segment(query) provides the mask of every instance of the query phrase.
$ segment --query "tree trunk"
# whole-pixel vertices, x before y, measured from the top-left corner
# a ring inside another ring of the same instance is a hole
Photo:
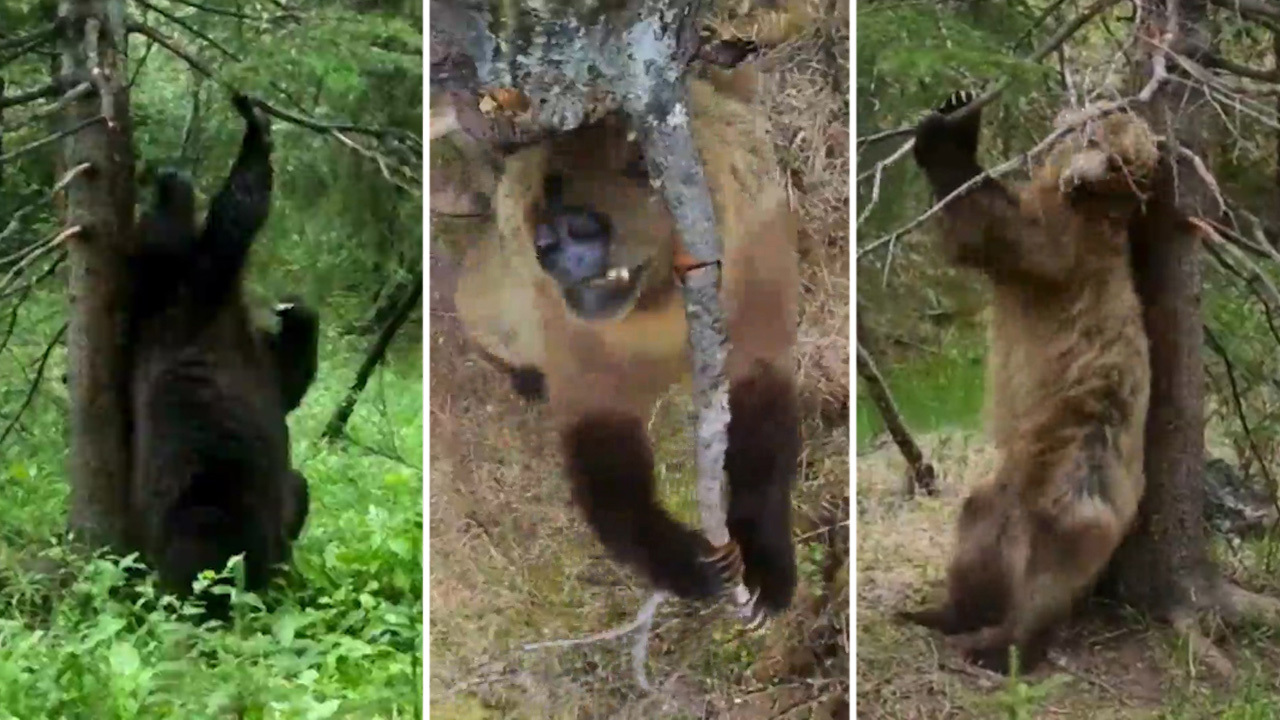
[[[107,119],[86,126],[63,141],[61,167],[74,168],[85,162],[92,166],[67,186],[64,226],[81,228],[70,240],[70,319],[67,339],[71,403],[69,472],[71,484],[69,525],[79,538],[94,547],[129,548],[125,534],[129,475],[127,381],[122,344],[124,300],[123,252],[131,243],[134,207],[134,169],[125,67],[124,0],[60,0],[59,17],[66,24],[62,41],[62,72],[74,77],[93,78],[99,91],[69,105],[62,120],[68,129],[102,114]],[[105,88],[108,101],[100,95]]]
[[[1144,214],[1134,225],[1132,231],[1136,286],[1144,306],[1144,319],[1150,340],[1152,375],[1151,401],[1146,424],[1145,455],[1146,490],[1132,535],[1120,548],[1112,562],[1113,592],[1120,601],[1161,619],[1191,605],[1192,595],[1208,577],[1207,539],[1203,527],[1204,488],[1201,484],[1204,454],[1202,327],[1200,303],[1200,240],[1181,222],[1172,198],[1173,181],[1167,176]]]
[[[1186,217],[1216,217],[1220,214],[1203,180],[1177,151],[1177,146],[1196,151],[1205,146],[1207,115],[1190,109],[1198,105],[1188,85],[1167,80],[1149,105],[1147,115],[1156,131],[1178,141],[1169,145],[1160,179],[1144,212],[1131,226],[1135,283],[1142,302],[1151,351],[1152,383],[1145,442],[1146,489],[1133,532],[1112,560],[1107,589],[1119,600],[1158,619],[1174,620],[1197,605],[1214,579],[1203,522],[1204,387],[1200,244]],[[1156,38],[1167,29],[1170,7],[1181,15],[1171,48],[1195,60],[1209,50],[1204,0],[1147,0],[1143,14],[1153,25],[1138,32]],[[1155,55],[1151,55],[1135,81],[1141,87],[1152,76]],[[1170,60],[1169,73],[1181,71]]]

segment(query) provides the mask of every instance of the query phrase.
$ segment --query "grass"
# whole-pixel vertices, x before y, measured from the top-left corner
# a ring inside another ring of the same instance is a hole
[[[848,491],[847,429],[823,430],[813,419],[806,423],[811,469],[796,493],[798,533],[811,532],[799,545],[802,580],[796,611],[764,635],[740,637],[736,620],[673,601],[662,608],[651,647],[650,677],[663,691],[651,697],[640,696],[631,681],[626,644],[622,640],[580,648],[521,652],[520,644],[545,639],[576,637],[626,622],[648,591],[635,575],[608,559],[569,502],[554,434],[545,407],[524,405],[510,393],[501,374],[475,358],[456,333],[435,329],[433,324],[431,407],[431,715],[455,718],[701,717],[694,709],[707,706],[745,718],[768,717],[750,705],[734,707],[734,699],[747,689],[756,691],[752,702],[769,708],[801,689],[803,702],[826,702],[847,676],[847,645],[841,660],[841,627],[847,626],[847,530],[821,531],[839,521],[822,507]],[[690,488],[692,470],[687,398],[675,394],[661,403],[652,423],[659,485],[669,506],[685,520],[696,516]],[[813,651],[814,657],[787,657],[798,646]],[[832,564],[846,568],[842,578],[829,579]],[[818,692],[804,686],[803,679],[816,679]]]
[[[122,566],[106,560],[71,557],[49,539],[66,524],[66,393],[58,378],[66,365],[62,351],[54,352],[43,388],[15,434],[0,450],[0,719],[83,718],[97,720],[144,718],[383,719],[421,717],[422,587],[422,434],[420,346],[407,328],[393,347],[394,356],[373,378],[348,426],[351,442],[320,443],[318,433],[347,388],[369,340],[361,338],[326,337],[318,378],[300,408],[290,418],[294,463],[310,480],[311,507],[307,525],[295,549],[296,573],[286,590],[274,592],[269,612],[253,595],[235,598],[237,621],[232,629],[200,628],[182,618],[180,609],[151,601],[148,590],[124,593]],[[19,321],[22,331],[0,357],[0,376],[26,379],[62,315],[59,302],[29,302]],[[33,574],[32,555],[50,556],[69,570],[59,586]],[[12,382],[4,397],[4,408],[15,407],[13,393],[26,391],[26,382]]]

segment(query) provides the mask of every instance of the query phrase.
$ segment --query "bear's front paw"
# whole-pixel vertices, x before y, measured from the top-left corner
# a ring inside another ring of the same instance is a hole
[[[971,104],[976,98],[975,93],[967,90],[954,92],[922,120],[916,130],[913,153],[918,165],[930,171],[944,171],[955,166],[965,166],[966,170],[976,162],[981,116],[981,108],[975,108],[962,119],[955,118],[956,114]]]
[[[960,90],[954,92],[940,105],[936,108],[936,112],[943,115],[949,115],[954,113],[973,102],[977,97],[975,93],[969,90]]]

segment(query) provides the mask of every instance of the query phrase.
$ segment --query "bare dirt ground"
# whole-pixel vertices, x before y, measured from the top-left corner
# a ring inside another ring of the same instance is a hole
[[[681,718],[788,719],[849,717],[849,452],[848,9],[815,17],[797,39],[768,52],[758,61],[765,72],[764,109],[774,121],[777,148],[805,227],[801,250],[804,282],[797,371],[805,410],[803,459],[793,503],[802,580],[791,612],[758,635],[743,636],[738,620],[670,601],[660,610],[650,646],[649,676],[658,692],[645,696],[635,687],[629,668],[629,638],[570,648],[521,651],[522,643],[590,634],[628,621],[650,591],[632,573],[610,561],[570,502],[554,430],[543,407],[525,404],[510,391],[508,380],[467,344],[448,308],[449,260],[433,255],[430,366],[430,712],[442,718]],[[664,497],[694,519],[688,393],[675,390],[657,406],[651,427]],[[433,223],[433,247],[458,245],[442,231],[476,237],[476,227]]]
[[[940,600],[946,565],[953,542],[954,515],[968,487],[994,469],[994,453],[976,435],[944,433],[918,438],[940,475],[940,497],[905,500],[900,493],[905,464],[891,442],[858,458],[857,717],[896,720],[1009,717],[1134,719],[1139,718],[1276,717],[1268,702],[1263,710],[1240,698],[1253,691],[1274,697],[1280,689],[1275,642],[1262,636],[1237,638],[1234,645],[1225,645],[1238,669],[1233,686],[1211,682],[1189,661],[1187,649],[1174,642],[1170,633],[1108,608],[1088,607],[1073,624],[1055,654],[1054,662],[1016,683],[969,666],[925,629],[899,624],[890,617],[894,611]],[[1012,714],[1012,707],[1034,708],[1026,715]],[[1220,711],[1228,702],[1239,702],[1230,713]]]

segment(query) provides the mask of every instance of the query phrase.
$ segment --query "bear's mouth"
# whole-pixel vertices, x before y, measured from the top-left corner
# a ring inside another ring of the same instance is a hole
[[[633,266],[614,266],[597,276],[583,280],[578,284],[596,290],[614,290],[633,287],[638,284],[645,268],[644,262]]]
[[[565,300],[575,315],[584,320],[612,320],[624,316],[633,309],[639,297],[648,264],[643,262],[632,266],[620,265],[611,267],[602,273],[565,288],[564,293]]]

